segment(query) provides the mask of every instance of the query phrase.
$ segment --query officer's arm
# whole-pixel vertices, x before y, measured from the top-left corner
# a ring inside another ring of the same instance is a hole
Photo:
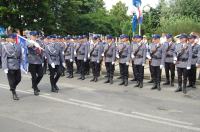
[[[147,50],[146,46],[144,46],[143,57],[143,64],[147,63],[146,62]]]
[[[191,68],[191,64],[192,56],[192,48],[193,47],[189,46],[189,56],[187,64],[188,65],[186,66]]]
[[[115,62],[116,54],[116,45],[114,45],[113,49],[112,62]]]
[[[87,59],[88,57],[88,46],[89,45],[85,44],[85,54],[84,59]]]
[[[59,53],[60,59],[62,64],[64,61],[64,53],[63,48],[60,48]]]
[[[4,46],[6,45],[4,45],[2,49],[2,68],[4,69],[8,69],[7,60],[7,54]]]
[[[48,46],[46,46],[45,50],[45,54],[47,58],[48,63],[51,64],[53,63],[51,59],[49,49],[48,51]]]
[[[98,61],[100,61],[102,50],[102,48],[99,44],[98,51]]]
[[[132,46],[128,45],[128,51],[127,58],[127,62],[129,62],[131,58],[131,51],[132,53],[131,47]]]
[[[163,65],[165,65],[166,53],[166,49],[164,45],[160,48],[162,48],[162,52],[161,61],[161,65],[165,66]]]
[[[74,57],[74,47],[73,49],[74,45],[75,44],[71,44],[71,59],[75,58]]]

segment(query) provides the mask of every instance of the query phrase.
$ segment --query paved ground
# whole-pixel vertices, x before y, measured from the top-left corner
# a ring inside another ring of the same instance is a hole
[[[145,87],[141,89],[133,87],[134,83],[130,82],[128,87],[117,86],[120,80],[115,79],[114,85],[104,84],[105,79],[102,76],[98,83],[92,83],[88,81],[92,78],[90,76],[84,81],[77,80],[77,76],[73,79],[61,78],[58,84],[61,89],[58,94],[50,92],[50,88],[48,75],[45,76],[39,86],[41,90],[41,95],[38,97],[34,96],[31,89],[30,75],[24,75],[21,83],[18,88],[18,94],[20,97],[20,101],[14,101],[12,100],[5,74],[0,70],[0,126],[1,132],[193,132],[200,131],[200,89],[190,90],[188,94],[184,95],[181,93],[174,93],[175,87],[163,87],[161,92],[156,90],[154,91],[150,90],[151,84],[145,83]]]

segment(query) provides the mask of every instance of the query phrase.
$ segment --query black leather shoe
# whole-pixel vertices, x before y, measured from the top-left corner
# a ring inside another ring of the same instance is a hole
[[[193,88],[195,89],[196,87],[195,83],[192,87]]]
[[[171,86],[174,87],[174,82],[171,82]]]
[[[152,90],[157,89],[157,85],[155,83],[154,86],[150,89]]]
[[[140,82],[139,88],[143,88],[143,82]]]
[[[94,81],[94,82],[98,82],[98,78],[96,77]]]
[[[131,81],[138,81],[136,79],[132,79]]]
[[[188,87],[188,88],[193,86],[194,85],[190,84],[186,86]]]
[[[57,90],[58,92],[59,88],[56,84],[55,86],[55,90]]]
[[[157,84],[157,87],[158,91],[162,91],[161,90],[160,84]]]
[[[125,80],[124,86],[128,86],[128,80]]]
[[[182,91],[182,87],[180,86],[174,91],[177,92],[181,92]]]
[[[183,93],[186,94],[187,92],[186,87],[183,87]]]
[[[71,78],[71,75],[68,75],[67,78]]]
[[[83,76],[82,75],[81,80],[85,80],[85,77]]]
[[[13,100],[19,100],[19,98],[15,91],[12,92],[13,96]]]
[[[120,77],[116,78],[118,79],[122,79],[121,75]]]
[[[54,88],[56,87],[52,87],[51,92],[56,92],[58,91]]]
[[[139,87],[140,85],[140,83],[138,81],[137,84],[133,87]]]
[[[124,81],[119,84],[120,85],[124,85],[126,83]]]
[[[110,83],[109,78],[108,80],[103,83]]]
[[[92,77],[94,78],[89,81],[91,82],[95,81],[95,77]]]
[[[148,83],[153,83],[153,80],[149,80],[151,81],[148,81]]]
[[[110,84],[113,84],[113,79],[110,79]]]
[[[39,94],[39,93],[36,89],[34,92],[35,97],[36,96],[40,95]]]
[[[164,83],[162,84],[164,85],[170,85],[170,82],[168,81]]]

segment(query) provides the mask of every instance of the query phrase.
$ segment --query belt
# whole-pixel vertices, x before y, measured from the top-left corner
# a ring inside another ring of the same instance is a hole
[[[111,55],[106,55],[106,57],[110,58],[114,57]]]
[[[143,56],[141,55],[137,55],[136,58],[143,58]]]
[[[185,62],[188,61],[188,58],[183,58],[179,59],[179,61]]]
[[[152,58],[157,59],[161,59],[161,57],[158,57],[154,55],[153,54]]]
[[[166,55],[166,57],[172,58],[174,56],[172,55]]]
[[[198,57],[195,55],[192,56],[193,60],[194,59]]]
[[[99,55],[92,55],[92,57],[97,57]]]
[[[7,57],[7,59],[19,59],[19,57]]]
[[[126,58],[127,56],[122,55],[121,58]]]

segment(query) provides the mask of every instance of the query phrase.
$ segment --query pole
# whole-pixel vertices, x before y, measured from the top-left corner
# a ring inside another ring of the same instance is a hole
[[[141,35],[141,24],[139,24],[139,35]]]

